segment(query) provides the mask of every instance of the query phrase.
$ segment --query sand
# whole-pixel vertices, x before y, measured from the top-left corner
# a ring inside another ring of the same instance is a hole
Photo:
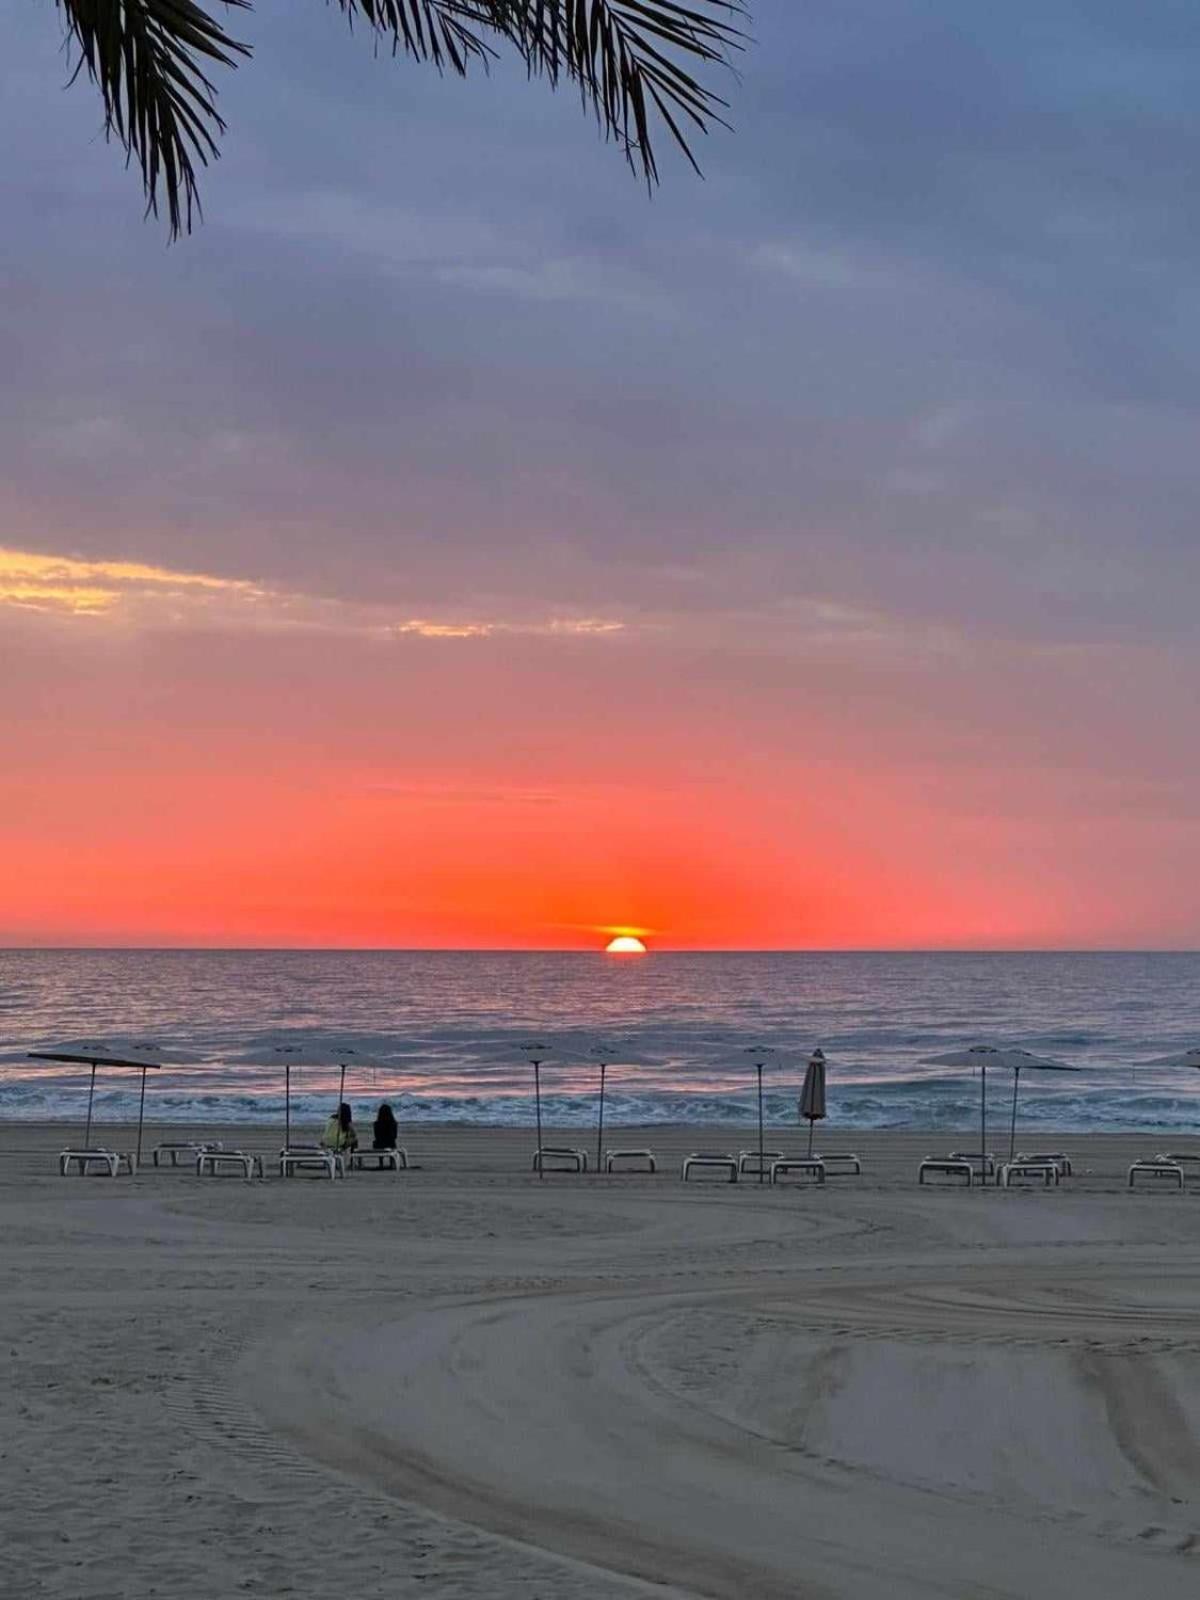
[[[665,1159],[659,1176],[532,1178],[527,1132],[422,1128],[407,1138],[419,1171],[253,1185],[152,1169],[133,1179],[58,1179],[52,1158],[66,1129],[0,1127],[0,1333],[8,1377],[0,1401],[0,1595],[11,1597],[438,1596],[442,1598],[700,1596],[803,1600],[1181,1597],[1200,1594],[1200,1191],[1127,1193],[1123,1167],[1156,1139],[1069,1138],[1079,1175],[1054,1192],[917,1190],[915,1160],[946,1137],[855,1134],[867,1172],[816,1191],[680,1184],[677,1163],[684,1149],[746,1144],[745,1134],[654,1129],[613,1142],[653,1145]],[[269,1152],[277,1138],[222,1133]]]

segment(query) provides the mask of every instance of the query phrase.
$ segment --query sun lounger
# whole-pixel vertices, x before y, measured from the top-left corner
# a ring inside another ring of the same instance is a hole
[[[823,1159],[816,1156],[811,1157],[781,1157],[772,1163],[769,1170],[769,1178],[772,1185],[778,1184],[789,1174],[799,1174],[807,1181],[811,1180],[823,1185],[827,1177]]]
[[[1073,1173],[1073,1168],[1070,1156],[1064,1152],[1018,1152],[1014,1158],[1016,1162],[1045,1163],[1054,1164],[1058,1169],[1061,1177],[1071,1177]]]
[[[997,1163],[997,1157],[991,1152],[984,1153],[969,1151],[951,1151],[946,1159],[953,1161],[965,1161],[971,1163],[974,1175],[983,1179],[991,1177],[995,1174]]]
[[[741,1150],[738,1155],[738,1168],[739,1176],[750,1174],[758,1174],[760,1170],[760,1153],[756,1150]],[[761,1155],[761,1170],[764,1174],[769,1171],[772,1163],[783,1159],[785,1153],[781,1151],[764,1150]]]
[[[100,1147],[63,1149],[59,1155],[59,1175],[67,1175],[74,1165],[81,1175],[93,1170],[101,1171],[114,1178],[124,1169],[131,1177],[136,1171],[136,1158],[128,1152],[119,1152]]]
[[[169,1163],[172,1168],[178,1167],[180,1157],[184,1157],[186,1165],[193,1166],[197,1156],[207,1151],[221,1151],[224,1145],[219,1141],[202,1142],[198,1141],[170,1141],[157,1144],[150,1153],[154,1167],[159,1167],[162,1158],[169,1158]]]
[[[653,1152],[648,1149],[614,1149],[605,1152],[605,1171],[610,1174],[617,1170],[617,1165],[632,1162],[645,1164],[637,1167],[626,1167],[625,1170],[657,1173],[657,1163]]]
[[[935,1173],[950,1177],[963,1177],[968,1188],[972,1185],[976,1168],[970,1159],[954,1156],[946,1158],[931,1157],[922,1160],[918,1169],[918,1185],[925,1185],[928,1174]]]
[[[1044,1187],[1058,1186],[1061,1176],[1061,1169],[1055,1161],[1019,1157],[1001,1165],[997,1179],[998,1185],[1008,1188],[1012,1186],[1013,1177],[1041,1177]]]
[[[376,1170],[391,1170],[397,1173],[402,1169],[407,1170],[409,1164],[406,1150],[400,1146],[387,1149],[360,1149],[353,1152],[350,1157],[350,1170],[365,1170],[369,1163]]]
[[[197,1176],[219,1176],[222,1171],[231,1170],[239,1172],[246,1182],[252,1181],[254,1177],[263,1178],[265,1174],[262,1157],[258,1154],[220,1148],[210,1149],[197,1152],[195,1167]]]
[[[323,1172],[332,1180],[346,1177],[345,1159],[341,1153],[312,1146],[290,1146],[280,1150],[279,1163],[280,1177],[291,1177],[298,1171],[312,1171]]]
[[[588,1168],[588,1158],[585,1151],[568,1147],[547,1147],[543,1146],[535,1151],[532,1168],[535,1172],[544,1170],[585,1172]]]
[[[848,1175],[861,1175],[862,1167],[861,1159],[857,1154],[849,1152],[814,1152],[814,1158],[823,1162],[827,1176]]]
[[[735,1184],[738,1180],[739,1159],[732,1154],[707,1152],[694,1152],[684,1159],[681,1170],[681,1181],[688,1182],[693,1169],[703,1170],[708,1169],[724,1171],[727,1175],[727,1181]]]
[[[1128,1188],[1135,1188],[1135,1180],[1140,1177],[1148,1177],[1158,1179],[1167,1179],[1175,1183],[1182,1193],[1184,1186],[1184,1169],[1177,1161],[1165,1160],[1161,1155],[1136,1161],[1128,1168]]]

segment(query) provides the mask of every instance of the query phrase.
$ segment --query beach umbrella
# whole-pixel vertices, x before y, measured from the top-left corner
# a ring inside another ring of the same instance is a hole
[[[1014,1089],[1011,1140],[1015,1149],[1015,1121],[1020,1072],[1026,1069],[1058,1071],[1063,1070],[1078,1070],[1062,1063],[1038,1056],[1024,1049],[986,1044],[978,1044],[922,1059],[924,1064],[961,1068],[979,1068],[981,1075],[980,1147],[981,1173],[986,1152],[986,1077],[988,1068],[1013,1070],[1014,1074]]]
[[[764,1118],[763,1095],[763,1071],[766,1058],[774,1053],[773,1048],[761,1045],[747,1047],[745,1053],[751,1056],[756,1069],[757,1079],[758,1164],[760,1185],[765,1181],[764,1166]]]
[[[542,1147],[542,1121],[540,1091],[540,1068],[550,1053],[549,1047],[541,1042],[534,1041],[526,1044],[522,1047],[534,1073],[538,1159],[537,1163],[539,1180],[544,1179],[544,1166],[540,1154]]]
[[[329,1065],[328,1056],[316,1050],[297,1036],[282,1033],[255,1040],[246,1059],[247,1064],[272,1068],[282,1066],[285,1080],[285,1148],[290,1147],[290,1085],[291,1073],[294,1068],[322,1067]]]
[[[112,1046],[96,1041],[81,1041],[78,1046],[66,1050],[29,1052],[29,1058],[34,1059],[89,1066],[90,1072],[88,1106],[84,1145],[85,1149],[90,1147],[90,1133],[92,1122],[96,1074],[99,1067],[135,1070],[141,1073],[136,1158],[140,1163],[143,1133],[146,1077],[149,1070],[161,1070],[161,1062],[149,1059],[153,1046],[129,1046],[127,1055],[118,1054]]]
[[[1020,1077],[1022,1070],[1031,1070],[1039,1072],[1079,1072],[1080,1068],[1069,1064],[1034,1058],[1030,1060],[1012,1064],[1014,1077],[1011,1113],[1009,1160],[1013,1159],[1015,1151],[1015,1135]]]
[[[596,1157],[596,1173],[602,1172],[602,1150],[607,1066],[612,1063],[613,1058],[618,1052],[616,1047],[610,1044],[598,1044],[589,1049],[589,1055],[598,1060],[600,1067],[600,1077]]]
[[[815,1121],[826,1118],[826,1057],[818,1046],[813,1052],[808,1062],[799,1104],[799,1116],[809,1121],[808,1153],[811,1157]]]
[[[1140,1063],[1139,1065],[1151,1067],[1174,1068],[1189,1068],[1200,1069],[1200,1047],[1194,1046]]]

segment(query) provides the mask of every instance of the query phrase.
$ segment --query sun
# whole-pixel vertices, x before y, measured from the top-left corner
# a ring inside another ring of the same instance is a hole
[[[621,935],[613,938],[606,947],[606,953],[614,955],[642,955],[647,953],[647,948],[640,938],[630,935]]]

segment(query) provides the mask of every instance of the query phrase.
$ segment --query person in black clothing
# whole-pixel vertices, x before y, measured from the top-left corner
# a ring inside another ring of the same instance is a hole
[[[396,1149],[398,1130],[397,1121],[389,1104],[385,1102],[380,1105],[374,1122],[373,1133],[373,1148],[380,1150]]]

